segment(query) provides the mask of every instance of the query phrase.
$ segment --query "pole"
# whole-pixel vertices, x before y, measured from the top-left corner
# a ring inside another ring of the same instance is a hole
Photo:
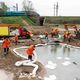
[[[55,11],[56,7],[54,3],[54,17],[55,15]]]
[[[59,8],[58,3],[57,1],[56,10],[56,16],[58,16],[58,10]]]
[[[16,11],[18,11],[18,4],[16,2]]]

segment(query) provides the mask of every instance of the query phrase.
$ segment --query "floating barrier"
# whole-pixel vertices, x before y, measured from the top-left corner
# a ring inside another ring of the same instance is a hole
[[[24,60],[18,61],[15,63],[15,66],[19,66],[18,67],[22,65],[25,66],[31,66],[35,68],[33,70],[32,73],[29,74],[34,77],[35,77],[36,73],[38,69],[38,65],[35,64],[35,63],[37,60],[37,56],[35,50],[34,53],[35,59],[32,61],[28,60]],[[25,46],[21,46],[23,47],[16,48],[12,50],[19,56],[25,59],[27,59],[27,57],[23,55],[22,55],[16,51],[17,49],[26,48],[28,47]]]
[[[80,49],[80,47],[74,46],[68,44],[60,43],[62,45],[68,48],[73,48]]]

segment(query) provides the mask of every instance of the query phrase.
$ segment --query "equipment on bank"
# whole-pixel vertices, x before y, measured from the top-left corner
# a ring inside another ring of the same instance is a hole
[[[18,37],[22,37],[29,38],[31,37],[31,32],[30,32],[26,29],[21,26],[22,25],[16,24],[0,24],[0,37],[9,36],[7,37],[14,36],[16,34],[20,36]]]

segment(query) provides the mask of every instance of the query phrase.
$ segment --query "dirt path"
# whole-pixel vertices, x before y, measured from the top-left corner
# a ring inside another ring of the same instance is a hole
[[[26,28],[31,31],[32,29],[33,31],[33,27],[28,24],[25,20],[23,20],[23,24],[28,27],[26,27]]]
[[[24,20],[23,19],[23,23],[27,26],[30,25]]]
[[[14,55],[12,49],[11,48],[13,48],[18,47],[13,44],[11,44],[11,46],[10,50],[7,56],[3,56],[3,49],[4,48],[0,47],[0,69],[2,69],[9,72],[13,73],[15,77],[14,80],[42,80],[37,77],[39,76],[37,76],[34,78],[29,79],[27,75],[27,77],[19,78],[19,77],[21,73],[26,73],[28,75],[33,68],[34,67],[29,67],[25,66],[17,67],[14,65],[16,61],[23,60],[21,58]],[[43,65],[39,62],[36,62],[36,63],[39,67],[38,72],[37,70],[37,75],[42,75],[44,73],[44,69]],[[18,46],[21,46],[23,44],[18,44]],[[1,42],[0,45],[1,47]]]

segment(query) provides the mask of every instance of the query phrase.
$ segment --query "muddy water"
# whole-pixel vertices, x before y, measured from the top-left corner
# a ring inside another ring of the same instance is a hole
[[[0,80],[13,80],[14,76],[13,73],[5,71],[6,70],[0,69]]]
[[[47,71],[47,73],[45,75],[44,80],[80,80],[80,49],[71,48],[65,47],[67,46],[57,45],[47,45],[49,46],[45,46],[37,47],[36,50],[38,56],[38,60],[42,63],[43,63],[43,64],[45,67]]]

